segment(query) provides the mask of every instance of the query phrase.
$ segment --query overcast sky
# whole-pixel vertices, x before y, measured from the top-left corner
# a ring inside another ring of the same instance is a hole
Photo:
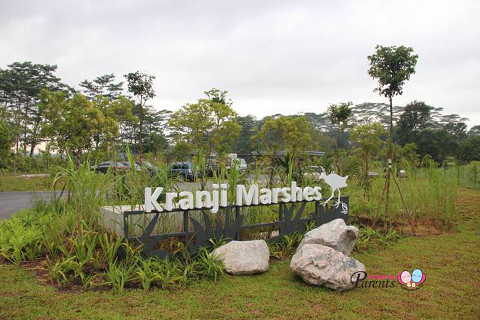
[[[203,92],[213,87],[228,90],[235,110],[241,115],[252,114],[258,117],[277,113],[324,112],[331,103],[351,101],[355,103],[388,101],[372,92],[377,83],[367,75],[368,64],[367,56],[373,53],[376,45],[410,45],[419,56],[417,72],[405,86],[403,95],[394,99],[394,104],[403,105],[416,99],[436,107],[443,107],[446,113],[457,113],[470,119],[469,126],[480,124],[480,1],[207,1],[18,1],[0,0],[0,69],[15,61],[26,61],[58,65],[58,75],[66,83],[77,88],[80,81],[113,72],[120,78],[126,73],[138,70],[156,75],[155,88],[157,96],[152,102],[155,108],[174,110],[203,96]]]

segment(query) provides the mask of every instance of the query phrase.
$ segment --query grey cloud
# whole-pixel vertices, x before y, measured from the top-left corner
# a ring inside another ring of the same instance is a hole
[[[126,1],[3,1],[0,6],[0,68],[14,61],[30,60],[39,63],[59,64],[58,74],[69,84],[77,86],[82,80],[113,72],[119,77],[129,71],[140,70],[156,75],[157,98],[152,103],[158,108],[175,109],[202,96],[204,90],[214,87],[229,90],[238,113],[262,116],[279,112],[294,114],[307,111],[322,112],[331,103],[341,101],[366,102],[385,102],[372,91],[376,84],[367,74],[368,63],[366,57],[373,52],[376,44],[412,46],[420,56],[417,72],[406,85],[404,95],[395,99],[395,104],[405,104],[416,99],[444,108],[447,113],[458,113],[469,118],[471,125],[480,123],[480,99],[476,92],[480,82],[480,21],[477,17],[480,7],[476,1],[344,1],[340,2],[322,1]]]

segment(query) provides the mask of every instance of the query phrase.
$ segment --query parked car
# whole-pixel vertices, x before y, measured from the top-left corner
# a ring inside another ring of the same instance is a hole
[[[238,158],[239,164],[239,170],[242,171],[246,171],[247,169],[247,164],[245,160],[246,159],[240,158]]]
[[[140,167],[140,168],[148,170],[151,176],[154,176],[155,174],[159,169],[155,166],[149,162],[145,161],[144,161],[139,165]]]
[[[246,171],[247,169],[247,164],[245,160],[246,159],[240,158],[236,158],[231,160],[231,166],[227,166],[227,169],[230,169],[231,167],[235,167],[240,171]]]
[[[139,163],[135,162],[134,163],[134,167],[136,171],[141,171],[142,168]],[[131,169],[131,163],[129,161],[125,161],[127,162],[124,162],[127,166],[128,169]]]
[[[91,170],[93,170],[97,172],[106,173],[109,169],[114,171],[115,172],[123,173],[127,171],[129,169],[129,165],[127,163],[118,161],[104,161],[97,165],[93,165],[91,166]]]
[[[177,177],[183,180],[188,181],[194,181],[194,167],[192,163],[190,162],[176,162],[171,165],[171,168],[170,173],[172,177]]]
[[[133,167],[129,161],[104,161],[97,165],[92,165],[90,169],[97,172],[106,173],[110,169],[117,173],[124,173],[129,170]],[[146,161],[140,162],[134,162],[134,167],[137,172],[139,172],[142,170],[147,170],[152,177],[158,169],[157,167]]]

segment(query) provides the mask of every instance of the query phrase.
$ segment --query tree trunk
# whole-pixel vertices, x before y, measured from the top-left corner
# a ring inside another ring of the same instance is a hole
[[[392,147],[393,135],[393,109],[392,96],[389,97],[390,107],[390,119],[389,138],[389,152],[388,156],[391,160],[393,157],[393,151]]]
[[[141,119],[140,118],[139,127],[139,136],[138,153],[141,155],[143,152],[143,119]],[[142,118],[143,118],[143,114],[142,113]],[[143,113],[143,110],[142,111]]]
[[[393,149],[392,145],[393,135],[393,111],[392,96],[389,97],[390,107],[390,118],[389,139],[389,149],[387,159],[388,157],[387,161],[388,169],[387,167],[386,188],[386,193],[385,214],[385,223],[384,227],[386,227],[387,218],[389,209],[389,195],[390,183],[390,179],[392,172],[392,167]]]
[[[368,153],[366,153],[365,156],[365,177],[368,178],[368,173],[369,169],[368,162]]]
[[[336,152],[335,160],[336,172],[338,174],[340,174],[339,161],[339,148],[340,132],[340,128],[338,128],[337,135]]]
[[[29,156],[32,157],[34,153],[34,150],[36,145],[32,140],[30,147],[30,151]]]
[[[37,144],[37,141],[39,121],[36,121],[32,130],[32,136],[30,140],[30,157],[32,157],[34,153],[34,150]]]
[[[76,155],[76,167],[79,168],[81,164],[82,150],[80,149],[78,149]]]

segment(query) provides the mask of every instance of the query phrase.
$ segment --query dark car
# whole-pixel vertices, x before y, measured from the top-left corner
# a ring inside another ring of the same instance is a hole
[[[97,172],[106,173],[109,169],[117,173],[124,173],[132,169],[132,164],[128,161],[105,161],[97,165],[92,165],[90,169]],[[134,162],[134,167],[137,172],[144,170],[148,171],[151,176],[155,175],[155,172],[159,169],[147,161],[143,161],[142,163]]]
[[[136,162],[134,162],[135,170],[137,171],[141,171],[142,167]],[[123,163],[127,164],[126,165],[128,169],[131,169],[131,163],[127,161]]]
[[[136,163],[137,166],[138,164],[137,171],[139,171],[143,169],[148,171],[152,177],[154,176],[159,169],[159,168],[155,166],[149,162],[148,161],[144,161],[140,164]]]
[[[105,173],[109,170],[113,170],[114,172],[118,172],[122,173],[126,172],[129,168],[129,166],[127,163],[118,161],[104,161],[97,165],[93,165],[92,164],[91,169],[96,171],[97,172]]]
[[[170,173],[172,177],[177,177],[183,180],[188,181],[194,181],[194,168],[191,162],[176,162],[171,165],[171,168]]]

